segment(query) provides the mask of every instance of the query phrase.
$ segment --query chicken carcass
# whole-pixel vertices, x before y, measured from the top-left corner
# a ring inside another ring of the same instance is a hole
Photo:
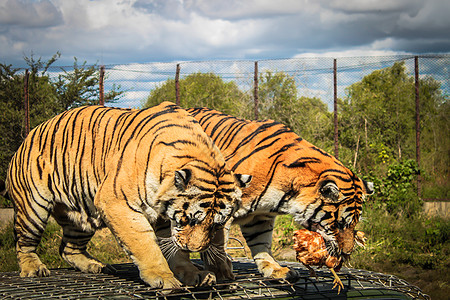
[[[310,276],[313,276],[317,278],[315,271],[309,266],[316,266],[320,267],[326,265],[330,270],[335,278],[333,288],[338,287],[338,294],[343,287],[343,283],[335,272],[335,269],[339,270],[343,262],[339,258],[329,255],[323,237],[319,233],[307,230],[308,229],[302,229],[294,232],[294,249],[297,251],[296,256],[297,260],[303,263],[310,271]]]

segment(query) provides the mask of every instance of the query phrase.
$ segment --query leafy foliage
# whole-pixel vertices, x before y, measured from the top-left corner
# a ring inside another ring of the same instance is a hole
[[[450,291],[449,283],[450,277],[448,270],[450,266],[450,242],[448,238],[450,231],[450,221],[439,218],[426,218],[420,214],[409,216],[389,213],[384,207],[380,207],[378,202],[370,200],[365,203],[363,211],[363,221],[358,225],[358,229],[364,231],[368,239],[365,249],[359,249],[352,254],[350,263],[352,267],[396,275],[419,287],[433,299],[445,299]]]
[[[108,229],[98,230],[87,246],[88,252],[94,257],[105,263],[119,263],[130,262],[130,259],[116,241]],[[42,261],[49,268],[53,268],[70,267],[61,257],[59,253],[59,247],[62,235],[62,229],[56,222],[50,221],[47,225],[37,249],[37,253]],[[4,227],[0,229],[0,260],[3,262],[0,265],[0,272],[15,271],[19,269],[17,262],[13,230],[13,223],[11,222]]]
[[[99,104],[99,69],[97,65],[86,66],[86,61],[79,65],[77,58],[74,58],[73,70],[68,72],[62,68],[63,74],[58,75],[58,80],[54,83],[57,90],[60,105],[62,110],[65,110],[85,105],[95,105]],[[104,95],[105,101],[107,103],[113,103],[117,101],[123,93],[118,90],[120,87],[113,86],[113,89]]]
[[[63,70],[63,74],[59,75],[56,81],[49,76],[48,71],[52,64],[59,58],[60,54],[56,53],[52,58],[45,62],[40,58],[36,60],[33,56],[24,58],[30,69],[28,85],[29,95],[30,125],[31,129],[61,112],[67,109],[83,105],[98,104],[98,84],[99,80],[98,67],[95,65],[87,67],[85,62],[80,66],[75,58],[73,70],[69,72]],[[23,103],[24,93],[24,74],[10,65],[0,64],[0,107],[2,107],[0,117],[0,130],[2,134],[0,141],[0,178],[4,180],[9,162],[14,153],[25,138],[24,115],[25,108]],[[114,102],[124,93],[118,89],[113,89],[105,95],[105,101]]]
[[[404,214],[408,217],[419,213],[422,207],[422,202],[417,195],[416,187],[417,177],[419,170],[415,161],[413,160],[404,160],[406,161],[395,162],[390,165],[386,173],[386,176],[381,178],[379,177],[369,178],[375,183],[376,189],[376,194],[371,197],[371,201],[376,202],[387,210],[387,212],[395,214]]]
[[[179,80],[180,92],[180,106],[185,108],[196,107],[207,107],[219,110],[223,112],[238,116],[243,116],[243,112],[248,111],[247,107],[249,104],[249,99],[247,95],[239,90],[238,86],[233,82],[226,82],[218,75],[211,73],[193,73]],[[152,90],[143,107],[149,107],[157,105],[164,101],[176,102],[175,80],[169,79],[156,89]]]
[[[328,110],[327,105],[318,98],[297,97],[297,87],[294,78],[283,72],[273,73],[269,71],[260,76],[259,89],[259,105],[258,107],[260,119],[272,119],[284,124],[305,139],[330,152],[333,145],[333,128],[332,115]]]

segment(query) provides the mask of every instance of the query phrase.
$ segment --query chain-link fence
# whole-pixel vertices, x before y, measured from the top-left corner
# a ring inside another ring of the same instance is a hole
[[[399,137],[390,149],[399,158],[410,156],[419,163],[424,160],[431,161],[427,167],[433,175],[440,174],[440,184],[447,185],[449,173],[449,127],[450,69],[450,54],[413,56],[409,55],[334,58],[326,57],[314,57],[252,61],[248,60],[139,63],[101,66],[99,85],[101,89],[94,97],[101,96],[111,91],[121,91],[117,101],[105,105],[126,108],[140,108],[145,106],[149,97],[168,83],[172,92],[161,99],[183,104],[179,91],[191,91],[184,80],[193,74],[212,74],[224,83],[233,83],[240,92],[240,102],[243,98],[247,105],[247,114],[238,110],[237,116],[255,119],[270,118],[283,122],[303,137],[338,156],[339,149],[343,148],[344,163],[357,167],[357,156],[363,147],[364,137],[359,135],[352,140],[344,142],[345,134],[351,135],[351,119],[363,119],[365,124],[361,125],[361,131],[365,131],[365,147],[379,156],[388,156],[385,152],[388,147],[374,138],[367,137],[367,126],[378,127],[384,124],[372,123],[362,110],[356,110],[352,116],[348,107],[360,97],[359,102],[365,97],[356,94],[365,92],[370,99],[373,110],[382,111],[387,104],[376,104],[377,99],[382,97],[388,98],[389,104],[414,111],[405,119],[400,119],[402,112],[398,109],[385,112],[404,124],[390,128],[391,132],[398,127],[398,135],[404,134],[400,129],[407,126],[416,131],[415,137],[411,132],[411,139],[416,138],[415,143]],[[391,91],[392,95],[383,90],[384,85],[373,78],[369,80],[371,75],[376,74],[399,64],[403,67],[390,72],[397,72],[399,77],[404,76],[397,82],[394,74],[390,77],[379,76],[380,80],[391,81],[399,91]],[[296,89],[288,95],[287,106],[299,106],[298,110],[280,110],[275,102],[284,97],[282,93],[276,94],[273,90],[282,89],[287,81]],[[50,66],[47,71],[50,77],[55,79],[62,74],[69,74],[75,71],[74,67],[58,67]],[[215,91],[208,91],[208,85],[204,84],[204,98],[195,102],[196,106],[205,106],[220,110],[208,96]],[[299,116],[318,103],[323,106],[320,114],[312,110],[310,115]],[[428,116],[419,111],[425,101],[433,100],[433,108],[426,108]],[[421,142],[436,145],[424,151],[423,158],[420,157]],[[275,78],[274,74],[283,74],[280,81],[273,80],[272,84],[268,84],[271,79]],[[408,89],[400,91],[402,82],[408,82]],[[435,197],[449,198],[447,187],[445,193]],[[351,116],[346,118],[344,112],[346,107]],[[316,123],[315,128],[306,130],[307,125],[311,127]],[[302,102],[298,99],[316,99]],[[401,144],[409,142],[410,146],[406,147]],[[441,123],[433,122],[440,117]],[[423,86],[419,88],[419,80]],[[427,133],[425,138],[421,132]],[[99,70],[100,66],[93,66]]]
[[[408,73],[414,76],[414,56],[405,56],[396,56],[352,57],[334,59],[327,57],[298,58],[288,59],[266,60],[257,61],[258,73],[262,74],[268,72],[282,72],[294,78],[300,96],[321,98],[332,110],[334,97],[334,63],[336,59],[337,85],[337,98],[344,98],[346,94],[346,88],[359,81],[365,76],[377,70],[392,66],[396,62],[404,62]],[[254,90],[255,61],[239,60],[237,61],[208,61],[134,64],[114,65],[106,65],[105,91],[110,89],[113,84],[120,87],[125,92],[119,102],[115,103],[116,106],[138,108],[142,106],[152,90],[159,86],[169,79],[175,79],[177,72],[177,65],[179,65],[179,73],[180,79],[192,73],[213,73],[219,76],[225,81],[234,81],[242,90],[253,97]],[[419,56],[419,71],[421,77],[430,76],[440,82],[442,93],[448,98],[450,94],[450,54],[436,55]]]

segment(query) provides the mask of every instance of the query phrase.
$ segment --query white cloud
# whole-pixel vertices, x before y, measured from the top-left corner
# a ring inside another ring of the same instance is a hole
[[[410,10],[415,8],[422,0],[398,0],[394,1],[390,0],[333,0],[328,2],[330,7],[333,9],[346,12],[347,13],[381,13],[385,14],[385,13],[410,11]]]
[[[49,0],[44,0],[36,2],[34,1],[0,0],[0,25],[11,25],[25,28],[34,27],[34,28],[38,27],[43,28],[52,26],[62,23],[61,13],[58,8],[53,5]]]
[[[71,64],[74,56],[89,63],[99,62],[108,64],[115,63],[220,59],[251,59],[292,57],[299,53],[320,53],[349,51],[362,51],[448,52],[450,48],[448,36],[450,6],[439,0],[400,0],[396,1],[378,0],[357,1],[353,0],[282,0],[278,1],[266,0],[231,1],[213,0],[120,0],[115,1],[63,0],[0,0],[0,62],[23,63],[22,57],[32,52],[39,56],[50,57],[58,50],[62,53],[61,64]]]
[[[308,0],[280,0],[276,1],[270,0],[258,0],[236,1],[210,0],[187,0],[185,6],[187,9],[191,9],[209,18],[234,20],[241,19],[267,19],[275,17],[298,14],[304,11],[311,5]]]
[[[443,30],[448,33],[450,26],[450,5],[447,1],[437,0],[430,0],[426,1],[423,1],[423,5],[419,11],[415,14],[401,14],[398,23],[401,28],[409,30],[416,30],[420,32],[424,30],[428,31],[429,30]],[[445,3],[447,5],[441,5]]]

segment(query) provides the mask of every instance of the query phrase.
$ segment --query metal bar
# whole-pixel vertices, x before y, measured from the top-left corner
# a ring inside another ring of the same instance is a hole
[[[339,159],[339,150],[338,131],[338,123],[337,102],[338,99],[337,94],[337,59],[334,59],[333,75],[334,89],[334,149],[336,159]]]
[[[416,117],[416,160],[419,170],[420,168],[420,160],[421,156],[420,147],[420,107],[419,74],[419,63],[418,56],[415,56],[415,95]],[[417,194],[420,198],[421,196],[421,176],[419,172],[417,179]]]
[[[24,100],[25,120],[25,134],[24,138],[29,134],[30,130],[30,125],[29,106],[29,86],[28,88],[29,80],[29,70],[27,69],[25,70],[24,83]]]
[[[254,74],[254,115],[255,120],[257,120],[259,116],[258,107],[259,98],[258,95],[258,61],[255,61]]]
[[[100,68],[99,88],[99,105],[101,105],[103,106],[105,102],[104,99],[104,79],[105,67],[102,65]]]
[[[179,107],[180,105],[180,99],[179,82],[180,68],[180,64],[177,64],[176,67],[175,83],[176,99],[176,103]]]
[[[217,283],[211,287],[186,287],[168,294],[169,290],[153,289],[139,279],[139,272],[136,266],[132,264],[118,264],[114,266],[117,271],[112,274],[88,274],[79,272],[73,269],[53,269],[50,277],[32,278],[20,278],[18,272],[0,273],[0,299],[38,299],[42,298],[49,299],[143,299],[266,299],[270,298],[277,299],[360,299],[370,291],[372,295],[376,292],[380,295],[396,295],[400,293],[407,294],[416,299],[429,300],[428,296],[424,294],[416,287],[411,285],[395,276],[367,271],[351,269],[342,270],[339,275],[346,284],[340,295],[332,288],[334,279],[328,270],[317,271],[318,279],[309,277],[309,271],[295,263],[282,262],[282,264],[296,269],[300,275],[300,279],[293,284],[285,280],[262,277],[258,272],[256,266],[251,260],[243,259],[232,263],[237,280]]]

